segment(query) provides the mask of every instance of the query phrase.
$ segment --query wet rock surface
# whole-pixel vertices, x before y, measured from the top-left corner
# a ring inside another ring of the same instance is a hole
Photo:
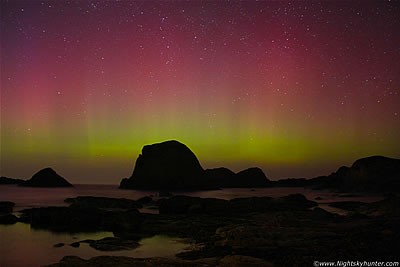
[[[9,224],[13,224],[17,222],[18,220],[18,218],[14,215],[12,214],[15,203],[8,201],[0,201],[0,224],[8,225]]]
[[[71,204],[70,207],[81,208],[92,208],[113,209],[135,209],[140,208],[143,206],[138,202],[134,200],[119,198],[96,197],[95,197],[89,196],[79,196],[75,198],[68,198],[63,201]]]
[[[84,240],[77,243],[87,243],[94,248],[103,251],[113,251],[127,249],[134,249],[139,245],[138,241],[142,238],[161,234],[171,236],[185,238],[193,242],[192,249],[181,252],[176,256],[180,259],[163,259],[159,258],[137,259],[122,257],[97,257],[87,260],[74,257],[66,257],[58,263],[50,266],[177,266],[310,266],[316,259],[327,261],[336,260],[340,258],[392,261],[397,259],[400,235],[399,197],[395,196],[374,203],[346,202],[332,203],[333,206],[352,210],[346,217],[331,213],[316,206],[315,202],[307,199],[302,195],[296,194],[278,198],[261,197],[241,198],[230,200],[210,199],[182,196],[174,196],[158,201],[161,214],[149,214],[134,212],[129,210],[118,212],[91,208],[93,215],[87,209],[84,216],[78,208],[66,207],[59,213],[49,208],[42,209],[40,227],[54,230],[54,223],[62,225],[61,230],[71,229],[68,225],[78,222],[72,229],[81,225],[81,230],[90,224],[93,229],[113,231],[114,237],[97,240]],[[63,223],[56,219],[61,214],[67,214],[70,219]],[[88,214],[95,219],[86,222]],[[39,224],[33,219],[32,228]],[[32,219],[35,218],[34,213],[31,208]]]
[[[105,256],[95,257],[88,260],[85,260],[75,256],[65,256],[59,263],[48,265],[48,267],[67,267],[71,266],[78,267],[95,266],[93,267],[108,266],[122,266],[145,267],[159,266],[162,267],[189,266],[197,267],[202,266],[206,267],[208,266],[231,267],[231,266],[240,267],[254,266],[255,267],[271,267],[276,265],[264,260],[252,257],[239,255],[234,255],[230,256],[226,256],[220,259],[218,258],[208,258],[190,261],[171,258],[147,258],[141,259],[125,257]]]
[[[80,243],[87,243],[93,248],[97,250],[104,251],[112,251],[127,250],[134,249],[140,246],[138,242],[134,240],[117,238],[111,237],[107,237],[99,240],[88,240],[80,241]]]

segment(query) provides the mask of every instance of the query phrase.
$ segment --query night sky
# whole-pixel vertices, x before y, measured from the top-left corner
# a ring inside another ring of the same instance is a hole
[[[254,166],[260,166],[269,178],[306,177],[329,174],[342,165],[348,165],[358,158],[373,155],[400,157],[400,3],[393,1],[281,1],[277,2],[199,1],[7,1],[1,0],[1,176],[28,178],[41,168],[51,167],[73,183],[119,183],[121,178],[130,176],[136,159],[143,145],[173,139],[181,141],[194,151],[204,168],[225,166],[235,171]]]

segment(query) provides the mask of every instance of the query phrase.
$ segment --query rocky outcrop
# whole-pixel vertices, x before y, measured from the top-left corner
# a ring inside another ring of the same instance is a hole
[[[231,186],[235,180],[235,173],[227,168],[221,167],[220,168],[208,169],[206,169],[204,175],[204,179],[207,183],[212,184],[213,184],[217,187],[221,188],[228,187],[233,187]]]
[[[262,197],[238,198],[230,200],[226,200],[211,198],[204,198],[185,196],[175,196],[168,199],[160,200],[159,209],[160,214],[205,214],[227,216],[247,214],[253,212],[287,211],[306,210],[312,207],[317,206],[316,202],[308,200],[302,194],[294,194],[278,198]]]
[[[222,168],[209,169],[205,170],[204,180],[209,184],[212,184],[220,188],[240,188],[263,187],[268,187],[272,185],[272,184],[268,179],[260,168],[251,168],[241,171],[236,174],[232,171],[226,168],[220,167]]]
[[[175,190],[174,191],[186,190],[198,190],[213,189],[235,187],[265,187],[270,186],[270,182],[260,168],[251,168],[240,172],[236,174],[227,168],[219,168],[203,170],[198,160],[193,152],[185,145],[177,141],[172,140],[143,147],[142,152],[137,159],[133,173],[130,178],[124,178],[120,184],[120,188],[125,189]]]
[[[18,218],[14,215],[12,213],[15,203],[8,201],[0,201],[0,224],[12,224],[16,223]]]
[[[266,176],[260,168],[254,167],[241,171],[235,175],[235,178],[233,183],[231,187],[266,187],[270,186],[270,182],[267,178]]]
[[[121,181],[120,188],[127,189],[153,189],[166,190],[171,189],[176,190],[203,189],[207,187],[202,179],[204,171],[194,153],[185,145],[177,141],[168,141],[151,145],[147,145],[143,147],[142,152],[137,159],[133,173],[129,179],[125,179]]]
[[[0,201],[0,214],[12,213],[13,209],[13,208],[15,205],[15,203],[8,201]]]
[[[71,185],[67,180],[56,173],[53,169],[49,168],[46,168],[41,170],[32,176],[32,178],[24,182],[19,184],[20,186],[33,187],[72,187],[72,183]]]
[[[0,185],[18,184],[20,184],[24,182],[25,181],[21,179],[17,179],[5,177],[0,177]]]
[[[238,255],[229,255],[220,259],[218,258],[213,258],[201,259],[190,261],[173,258],[134,258],[119,256],[102,256],[94,257],[88,260],[82,259],[76,256],[67,256],[61,259],[59,263],[48,265],[47,267],[82,267],[91,266],[89,267],[98,266],[96,267],[105,266],[133,266],[148,267],[157,266],[168,267],[183,266],[187,267],[210,266],[229,267],[233,266],[238,267],[271,267],[276,266],[269,262],[261,259],[248,256]]]
[[[126,231],[138,227],[141,221],[140,213],[135,209],[131,209],[124,211],[108,211],[101,209],[87,207],[89,208],[75,207],[48,207],[44,208],[34,208],[21,211],[20,221],[27,223],[30,223],[33,228],[48,229],[53,231],[70,232],[80,232],[111,231]]]
[[[80,243],[87,243],[93,248],[100,251],[111,251],[130,250],[139,247],[139,243],[137,241],[112,237],[108,237],[98,240],[88,240],[80,241]]]
[[[349,192],[360,192],[365,191],[382,193],[393,192],[397,192],[400,188],[400,160],[381,156],[374,156],[370,157],[364,158],[355,161],[351,167],[342,166],[337,171],[328,176],[322,176],[309,180],[309,185],[319,188],[331,188],[342,191]]]
[[[119,198],[95,197],[89,196],[79,196],[75,198],[68,198],[63,201],[67,203],[71,203],[70,207],[77,208],[93,208],[114,209],[135,209],[143,207],[141,204],[134,200]]]

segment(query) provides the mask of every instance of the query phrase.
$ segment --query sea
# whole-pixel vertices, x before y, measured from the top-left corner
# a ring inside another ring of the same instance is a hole
[[[87,239],[97,240],[106,237],[113,237],[113,232],[79,233],[56,233],[45,230],[32,229],[29,224],[17,223],[13,225],[0,225],[0,267],[26,266],[35,267],[59,262],[65,256],[69,255],[78,256],[84,259],[102,255],[121,256],[126,256],[138,258],[157,257],[174,257],[177,253],[190,249],[191,245],[186,240],[172,236],[158,235],[140,240],[140,247],[130,250],[107,252],[99,251],[92,248],[84,242],[77,249],[68,244]],[[11,201],[15,203],[14,214],[18,216],[21,210],[29,208],[55,206],[67,206],[64,199],[80,196],[90,196],[132,199],[136,200],[144,196],[151,196],[159,199],[159,191],[122,190],[116,185],[92,185],[79,184],[69,188],[41,188],[21,187],[14,185],[0,185],[0,201]],[[328,203],[336,201],[352,201],[373,202],[383,199],[377,195],[354,195],[339,193],[326,190],[314,190],[307,188],[291,188],[287,187],[277,188],[236,188],[206,191],[184,192],[170,192],[175,195],[183,195],[207,198],[218,198],[227,200],[242,197],[264,196],[277,197],[298,193],[305,195],[308,199],[316,201],[322,209],[342,215],[346,215],[345,211],[328,206]],[[159,211],[152,209],[142,209],[141,212],[155,213]],[[58,243],[65,243],[64,247],[53,247]]]

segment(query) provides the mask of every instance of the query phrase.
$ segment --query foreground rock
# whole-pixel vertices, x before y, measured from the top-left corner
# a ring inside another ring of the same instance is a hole
[[[246,214],[254,212],[285,211],[305,210],[317,206],[316,202],[308,200],[301,194],[296,194],[278,198],[262,197],[242,198],[238,198],[230,200],[226,200],[210,198],[204,198],[184,196],[175,196],[168,199],[160,200],[159,209],[160,214],[194,214],[198,213],[214,215],[227,215],[231,216],[241,214]]]
[[[143,206],[138,202],[134,200],[119,198],[96,197],[89,196],[79,196],[75,198],[68,198],[63,201],[67,203],[71,203],[70,207],[79,208],[93,208],[114,209],[135,209],[140,208]]]
[[[88,260],[85,260],[75,256],[66,256],[58,263],[49,265],[46,267],[84,267],[89,266],[93,267],[108,266],[123,266],[146,267],[160,266],[161,267],[190,266],[196,267],[201,266],[205,267],[209,266],[232,267],[230,266],[241,267],[271,267],[275,265],[262,259],[252,257],[239,255],[234,255],[232,256],[226,256],[222,258],[212,258],[200,259],[191,261],[171,258],[146,258],[142,259],[138,258],[107,256],[101,256],[92,258]]]
[[[0,224],[13,224],[17,222],[18,218],[14,215],[11,214],[15,205],[15,203],[8,201],[0,201]]]
[[[194,153],[185,145],[177,141],[168,141],[151,145],[147,145],[143,147],[142,152],[137,159],[133,173],[129,179],[125,179],[121,181],[120,188],[127,189],[148,189],[167,190],[171,189],[176,190],[201,189],[208,188],[202,179],[204,171]]]
[[[41,170],[32,176],[32,178],[19,184],[20,186],[33,187],[72,187],[72,183],[71,185],[67,180],[56,173],[53,169],[49,168],[46,168]]]
[[[108,250],[133,249],[141,238],[157,235],[165,235],[187,239],[194,243],[191,250],[187,250],[178,254],[179,259],[135,259],[123,257],[96,257],[86,261],[76,257],[65,257],[57,266],[270,266],[271,262],[277,266],[311,266],[316,259],[329,261],[343,257],[354,259],[392,261],[398,260],[398,248],[400,244],[400,218],[399,213],[400,201],[397,196],[373,203],[336,204],[336,206],[354,210],[349,216],[340,216],[316,207],[316,203],[298,194],[278,198],[258,197],[227,200],[181,196],[158,200],[160,214],[143,214],[126,211],[110,211],[92,208],[84,209],[63,206],[63,210],[41,209],[38,215],[35,208],[24,213],[41,227],[52,230],[55,225],[61,226],[63,231],[83,226],[100,231],[113,231],[114,237],[95,241],[91,240],[81,241],[76,243],[86,242],[97,249]]]
[[[82,243],[87,243],[93,248],[97,250],[104,251],[111,251],[130,250],[139,247],[139,243],[138,242],[133,240],[125,239],[111,237],[107,237],[99,240],[86,240],[79,242]]]
[[[67,207],[48,207],[46,208],[36,208],[24,210],[23,209],[21,218],[19,220],[26,223],[30,223],[33,228],[46,229],[54,231],[67,232],[85,232],[108,231],[127,231],[137,227],[141,222],[141,217],[139,212],[135,209],[124,211],[108,211],[95,208]]]
[[[13,209],[13,208],[15,205],[16,204],[10,201],[0,201],[0,214],[8,213],[12,213]]]
[[[0,185],[6,185],[15,184],[19,184],[24,182],[24,180],[20,179],[9,178],[7,177],[0,177]]]
[[[348,211],[354,214],[359,214],[368,216],[372,216],[377,217],[375,216],[388,217],[400,217],[400,197],[392,196],[380,201],[369,203],[365,203],[357,201],[349,201],[333,202],[329,204],[330,206]]]
[[[15,215],[9,214],[0,214],[0,224],[6,224],[4,225],[11,224],[15,224],[18,220],[18,219]]]

